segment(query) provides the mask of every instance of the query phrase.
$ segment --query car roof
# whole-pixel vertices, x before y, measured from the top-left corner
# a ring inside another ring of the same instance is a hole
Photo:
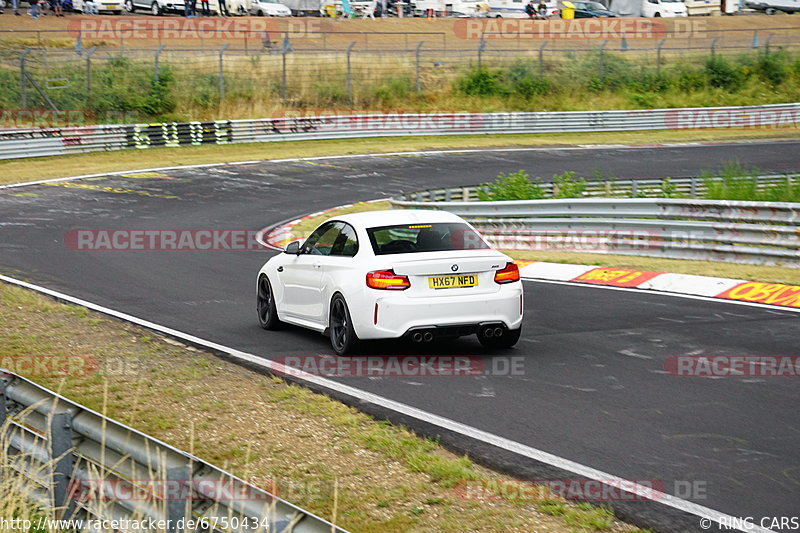
[[[413,223],[458,222],[464,222],[462,218],[449,212],[429,209],[398,209],[396,210],[390,210],[370,211],[343,215],[335,217],[333,219],[350,223],[354,225],[368,228]]]

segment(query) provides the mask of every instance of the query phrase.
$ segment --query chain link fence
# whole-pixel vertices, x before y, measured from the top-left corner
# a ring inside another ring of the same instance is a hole
[[[528,99],[570,86],[593,90],[614,89],[617,84],[634,85],[644,93],[658,90],[667,72],[690,91],[711,58],[731,58],[755,72],[766,55],[784,58],[775,75],[800,78],[800,35],[759,36],[754,33],[751,40],[714,38],[696,42],[690,46],[676,46],[673,41],[627,42],[623,39],[598,42],[526,41],[526,48],[510,47],[503,41],[483,40],[448,49],[421,40],[409,49],[362,50],[356,40],[342,50],[295,49],[291,40],[263,42],[260,51],[229,48],[228,44],[212,49],[179,49],[162,46],[154,49],[91,48],[0,50],[0,107],[7,115],[14,110],[34,110],[52,112],[74,112],[73,118],[88,123],[125,123],[145,120],[149,117],[171,120],[171,114],[190,110],[201,119],[248,116],[281,109],[387,109],[414,98],[418,109],[426,97],[460,92],[467,95],[502,94],[505,89]],[[491,72],[482,78],[469,77],[479,70],[501,70],[506,89],[494,87],[500,78]],[[14,127],[13,118],[4,117],[2,127]]]

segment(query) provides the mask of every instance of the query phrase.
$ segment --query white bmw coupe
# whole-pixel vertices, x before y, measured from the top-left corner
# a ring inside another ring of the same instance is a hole
[[[406,338],[416,343],[475,334],[485,348],[511,347],[519,340],[523,315],[523,289],[518,268],[511,258],[489,247],[473,227],[460,217],[447,212],[427,210],[388,210],[338,216],[323,222],[306,240],[290,242],[284,252],[269,259],[259,271],[257,279],[257,309],[259,324],[266,330],[278,329],[284,322],[312,329],[329,336],[334,350],[339,355],[354,352],[360,340]]]

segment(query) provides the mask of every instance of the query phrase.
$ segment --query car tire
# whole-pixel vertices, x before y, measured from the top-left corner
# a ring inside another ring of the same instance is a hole
[[[282,323],[279,319],[271,285],[267,276],[262,275],[259,279],[257,290],[257,313],[260,326],[266,330],[275,330],[280,329]]]
[[[160,7],[157,2],[153,2],[151,6],[151,14],[154,16],[159,16],[163,13]]]
[[[661,14],[659,13],[655,13],[654,16],[656,18],[661,18]]]
[[[264,12],[261,10],[260,9],[257,13],[257,16],[262,17],[264,16]]]
[[[126,0],[124,4],[125,8],[128,13],[135,13],[135,9],[136,9],[133,3],[133,0]]]
[[[337,355],[345,355],[353,353],[357,348],[360,342],[354,330],[349,310],[343,296],[337,293],[331,300],[328,329],[332,348]]]
[[[515,330],[506,330],[500,338],[496,337],[486,338],[478,335],[478,339],[482,346],[490,349],[507,348],[511,348],[519,341],[521,334],[521,327]]]

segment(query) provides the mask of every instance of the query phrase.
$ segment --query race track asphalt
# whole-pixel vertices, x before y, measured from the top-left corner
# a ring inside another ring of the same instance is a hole
[[[672,377],[663,369],[666,358],[676,355],[800,355],[800,324],[797,313],[654,294],[527,281],[524,336],[516,348],[489,357],[473,338],[422,347],[379,342],[368,345],[368,354],[452,354],[480,356],[489,369],[498,356],[522,357],[522,375],[487,375],[446,378],[336,378],[352,385],[627,479],[652,481],[672,494],[731,515],[759,517],[797,515],[800,498],[800,420],[797,381],[790,378],[701,379]],[[702,146],[541,150],[345,158],[168,170],[158,177],[105,176],[70,182],[0,189],[0,272],[270,359],[286,355],[330,354],[327,338],[295,327],[281,332],[264,332],[255,321],[253,288],[256,271],[272,251],[75,251],[65,246],[65,233],[77,229],[259,229],[280,221],[333,206],[432,187],[472,184],[492,179],[497,173],[526,169],[533,177],[573,170],[591,179],[593,173],[622,178],[688,176],[735,159],[769,173],[800,169],[800,143],[786,142]],[[472,455],[528,479],[541,479],[545,471],[509,456],[498,462],[486,458],[490,451],[475,448]],[[688,522],[667,524],[660,517],[649,522],[660,530],[700,531]],[[647,517],[646,502],[628,504],[634,516]]]

